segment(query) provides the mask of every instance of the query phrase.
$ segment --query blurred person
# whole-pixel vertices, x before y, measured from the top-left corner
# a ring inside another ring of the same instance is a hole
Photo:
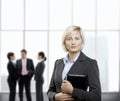
[[[17,72],[15,60],[15,56],[13,52],[9,52],[7,55],[7,57],[9,61],[7,65],[8,75],[8,79],[7,79],[9,87],[10,92],[9,95],[9,101],[15,101],[16,91],[16,86],[18,77]]]
[[[33,77],[34,71],[34,67],[32,59],[27,58],[27,52],[24,48],[22,51],[21,49],[21,59],[17,60],[17,63],[16,61],[19,76],[19,81],[18,79],[19,85],[19,93],[20,101],[23,101],[23,92],[25,86],[26,98],[27,96],[27,101],[32,101],[31,95],[31,91],[30,87],[31,83],[31,78]]]
[[[46,59],[44,52],[40,52],[39,51],[38,56],[37,58],[39,62],[38,63],[35,70],[35,78],[34,78],[36,82],[36,101],[44,101],[43,92],[43,85],[44,81],[43,74],[45,67],[45,63],[43,62],[47,60]]]
[[[84,35],[81,28],[78,26],[71,26],[67,28],[64,33],[62,42],[64,50],[68,53],[67,54],[64,58],[56,60],[54,67],[54,69],[50,84],[48,91],[48,94],[47,92],[50,101],[73,101],[71,100],[78,101],[101,101],[101,86],[99,76],[99,71],[98,66],[96,60],[90,58],[85,55],[82,51],[84,44]],[[87,83],[86,88],[90,88],[86,90],[85,90],[74,87],[73,86],[67,79],[66,81],[66,77],[68,74],[77,75],[86,75],[87,77]]]

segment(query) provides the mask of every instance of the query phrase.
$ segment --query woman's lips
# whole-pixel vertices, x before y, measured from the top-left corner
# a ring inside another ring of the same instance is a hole
[[[78,46],[71,46],[71,48],[76,48]]]

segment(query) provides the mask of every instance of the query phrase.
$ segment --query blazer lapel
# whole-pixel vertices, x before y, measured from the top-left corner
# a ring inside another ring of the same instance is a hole
[[[57,66],[58,70],[57,71],[57,76],[58,74],[57,79],[60,81],[58,82],[62,82],[62,74],[64,67],[64,63],[62,58],[60,61],[59,59]]]
[[[19,67],[21,73],[22,71],[22,59],[20,59],[19,62]]]
[[[85,60],[87,58],[83,52],[81,52],[78,58],[69,71],[68,74],[71,74],[75,72],[76,73],[75,67],[79,67],[78,66],[81,67],[80,64],[81,66],[81,62]],[[79,68],[79,69],[80,69],[81,68]]]
[[[20,66],[22,69],[22,59],[20,59]]]
[[[29,61],[30,60],[26,59],[26,69],[29,70]]]

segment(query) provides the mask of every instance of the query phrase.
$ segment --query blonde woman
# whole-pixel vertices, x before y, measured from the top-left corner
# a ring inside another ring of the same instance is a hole
[[[50,84],[48,92],[48,96],[50,101],[73,101],[71,100],[78,101],[101,101],[101,87],[99,77],[99,73],[98,66],[96,60],[94,60],[86,56],[82,51],[84,44],[84,36],[82,30],[79,26],[71,26],[66,29],[64,34],[63,37],[63,42],[62,40],[64,50],[68,53],[67,54],[64,58],[57,60],[56,60],[53,73]],[[69,81],[65,80],[67,74],[82,75],[86,75],[87,77],[87,83],[86,87],[90,89],[88,90],[84,90],[74,87],[73,86]]]

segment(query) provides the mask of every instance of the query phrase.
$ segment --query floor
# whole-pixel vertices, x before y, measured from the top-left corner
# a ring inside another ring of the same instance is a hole
[[[7,93],[0,93],[0,101],[8,101],[9,94]],[[35,93],[32,93],[32,101],[36,101],[35,97]],[[44,101],[48,101],[48,99],[47,94],[44,94]],[[16,96],[16,101],[19,101],[19,97],[17,93]],[[24,97],[24,101],[27,101],[26,98],[25,94]]]
[[[120,93],[103,93],[102,96],[102,101],[120,101]],[[0,93],[0,101],[8,101],[8,98],[9,94],[7,93]],[[44,101],[48,101],[48,98],[46,93],[44,93]],[[32,101],[36,101],[35,97],[35,93],[32,93]],[[16,96],[16,101],[19,101],[19,97],[17,93]],[[24,94],[24,101],[26,101],[26,97]]]

